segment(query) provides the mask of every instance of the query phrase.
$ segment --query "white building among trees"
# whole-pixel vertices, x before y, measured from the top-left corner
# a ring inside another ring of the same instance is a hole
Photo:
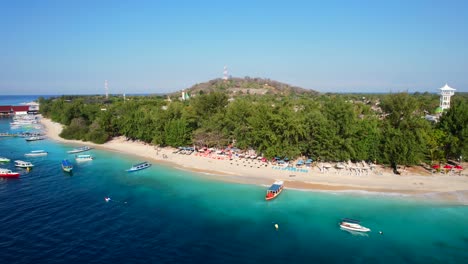
[[[445,86],[441,88],[439,88],[440,92],[440,108],[442,108],[444,110],[450,108],[450,102],[451,96],[453,96],[455,92],[456,89],[449,87],[448,84],[445,84]]]

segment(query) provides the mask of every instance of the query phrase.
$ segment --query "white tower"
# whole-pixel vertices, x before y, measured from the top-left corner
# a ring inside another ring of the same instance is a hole
[[[228,73],[227,66],[224,66],[223,77],[224,82],[226,82],[228,79]]]
[[[108,99],[108,94],[109,90],[108,86],[108,82],[109,81],[105,80],[105,85],[106,99]]]
[[[445,86],[441,88],[439,88],[440,92],[440,108],[442,108],[444,110],[450,108],[450,102],[451,96],[453,96],[455,92],[456,89],[454,89],[445,84]]]

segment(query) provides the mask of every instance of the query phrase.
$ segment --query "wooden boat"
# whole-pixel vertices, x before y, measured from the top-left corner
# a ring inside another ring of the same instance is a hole
[[[30,169],[31,168],[35,166],[30,162],[29,162],[18,160],[13,161],[15,162],[15,166],[18,167]]]
[[[282,181],[275,181],[269,188],[267,191],[265,198],[267,201],[273,199],[277,196],[282,192],[284,186],[284,182]]]
[[[80,155],[75,155],[75,160],[78,162],[87,161],[91,161],[95,158],[91,155],[86,154],[82,154]]]
[[[70,161],[69,162],[66,158],[65,160],[62,160],[62,169],[66,172],[71,172],[73,170],[73,166]]]
[[[151,167],[151,164],[145,161],[146,162],[144,162],[137,164],[133,165],[130,169],[126,170],[128,172],[132,172],[141,170]]]
[[[43,140],[46,138],[43,136],[31,136],[33,137],[29,137],[25,139],[25,140],[29,142],[30,141],[34,141]]]
[[[71,154],[83,152],[84,152],[89,150],[93,148],[91,148],[87,146],[83,146],[83,147],[76,148],[69,151],[66,152],[70,154]]]
[[[20,174],[18,172],[14,172],[8,169],[0,168],[0,177],[15,178],[19,177]]]
[[[47,156],[48,154],[49,153],[43,150],[35,150],[25,154],[24,156],[28,157],[32,157]]]
[[[10,159],[4,157],[0,157],[0,162],[4,162],[7,163],[5,162],[10,162]]]

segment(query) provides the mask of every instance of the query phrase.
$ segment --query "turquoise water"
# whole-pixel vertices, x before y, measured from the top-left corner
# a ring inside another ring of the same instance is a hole
[[[0,156],[31,161],[37,166],[29,172],[22,170],[20,179],[0,179],[0,263],[286,263],[466,263],[468,259],[468,207],[411,200],[401,196],[317,192],[286,189],[278,198],[270,202],[263,201],[266,187],[222,182],[203,175],[175,169],[154,163],[151,168],[134,173],[124,172],[133,164],[143,160],[131,156],[100,150],[90,151],[97,158],[91,162],[76,163],[66,151],[76,147],[47,140],[27,143],[23,138],[0,138]],[[357,218],[373,231],[366,236],[354,234],[339,229],[338,222],[343,217]],[[75,165],[72,175],[61,171],[60,161],[68,157]],[[47,157],[25,158],[23,153],[42,148],[50,153]],[[0,119],[0,131],[8,130],[8,119]],[[12,163],[0,165],[15,170]],[[111,202],[105,202],[104,197],[111,197]],[[280,226],[275,231],[274,223]]]

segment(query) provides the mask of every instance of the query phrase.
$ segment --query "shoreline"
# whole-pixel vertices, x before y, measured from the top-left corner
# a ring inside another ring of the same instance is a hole
[[[376,193],[399,194],[425,200],[428,195],[437,197],[437,199],[452,203],[468,205],[468,178],[464,170],[461,175],[456,174],[434,174],[417,168],[411,168],[402,175],[395,175],[390,169],[379,166],[374,170],[362,175],[355,175],[349,172],[333,169],[321,170],[317,167],[308,168],[308,172],[288,171],[254,160],[242,159],[237,158],[224,160],[211,157],[203,157],[193,153],[189,155],[172,153],[177,149],[171,147],[159,148],[143,142],[129,141],[122,137],[115,138],[103,144],[98,144],[76,140],[66,140],[59,136],[63,126],[46,118],[41,118],[40,122],[44,127],[46,136],[50,139],[63,143],[75,145],[87,145],[96,148],[144,158],[163,165],[198,173],[216,180],[246,184],[264,185],[269,186],[274,180],[283,180],[286,188],[304,190],[311,190],[331,192],[361,192]]]

